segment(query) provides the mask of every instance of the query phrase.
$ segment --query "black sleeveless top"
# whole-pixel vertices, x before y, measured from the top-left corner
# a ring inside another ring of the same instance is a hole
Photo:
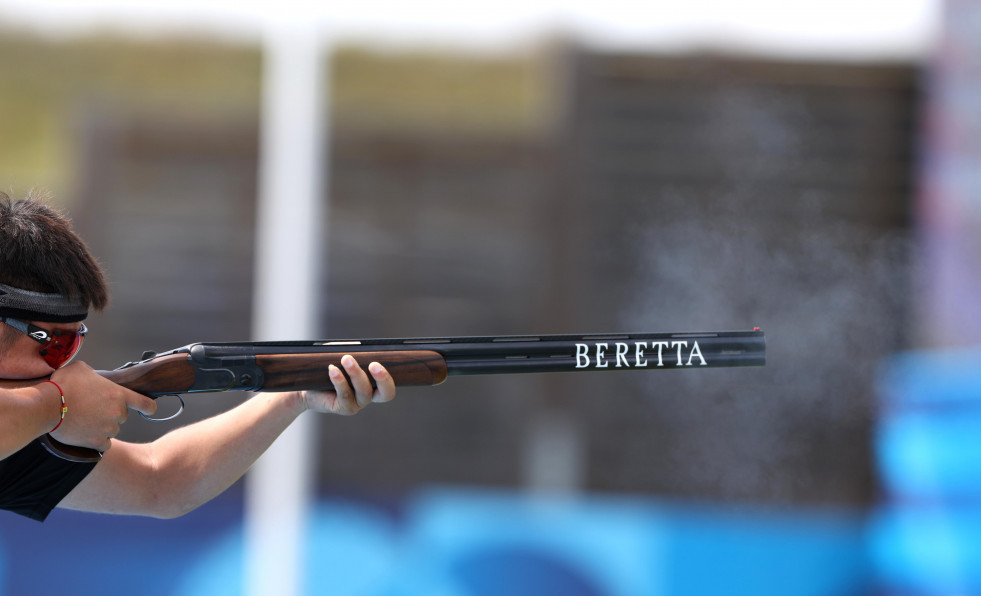
[[[0,461],[0,509],[8,510],[35,520],[44,521],[48,515],[64,497],[82,481],[95,466],[97,462],[85,463],[70,462],[49,453],[42,445],[40,439],[36,439],[24,448]]]

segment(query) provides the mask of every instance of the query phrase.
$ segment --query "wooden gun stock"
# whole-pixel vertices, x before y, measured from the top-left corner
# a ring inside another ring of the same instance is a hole
[[[327,367],[332,364],[343,370],[340,363],[343,353],[331,354],[273,354],[256,356],[256,362],[265,376],[263,391],[322,390],[333,390],[333,385],[326,376]],[[378,362],[384,366],[398,386],[432,386],[444,382],[447,377],[447,363],[440,354],[427,350],[412,351],[361,352],[354,355],[360,366],[366,370],[370,362]]]
[[[333,390],[327,371],[330,364],[340,367],[341,357],[350,353],[364,369],[372,362],[382,363],[399,386],[423,386],[440,384],[450,375],[643,370],[757,366],[765,365],[765,339],[762,330],[747,331],[667,334],[663,333],[388,339],[331,341],[208,343],[192,344],[99,374],[125,387],[154,398],[165,395],[236,390],[258,391]],[[73,461],[98,461],[102,454],[94,450],[64,445],[47,435],[41,441],[55,455]]]

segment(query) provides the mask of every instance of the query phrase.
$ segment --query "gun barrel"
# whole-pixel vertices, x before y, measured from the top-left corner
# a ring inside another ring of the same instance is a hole
[[[259,356],[269,354],[351,353],[398,351],[431,351],[440,354],[446,361],[448,375],[501,374],[556,371],[621,370],[663,368],[681,368],[761,366],[765,364],[765,337],[761,330],[747,331],[676,333],[653,333],[417,338],[197,344],[191,353],[209,357]]]
[[[515,340],[509,349],[489,352],[483,346],[457,351],[446,357],[449,375],[484,374],[506,374],[526,372],[549,372],[629,370],[638,369],[760,366],[765,365],[765,339],[762,331],[741,332],[666,334],[632,334],[601,336],[581,336],[571,339]]]

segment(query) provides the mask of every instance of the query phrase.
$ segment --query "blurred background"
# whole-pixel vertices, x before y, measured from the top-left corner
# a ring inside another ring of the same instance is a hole
[[[114,368],[143,354],[196,342],[245,340],[252,336],[265,24],[292,10],[320,23],[328,150],[321,157],[320,324],[298,339],[761,329],[768,335],[766,368],[455,378],[436,388],[402,388],[396,401],[349,418],[321,417],[315,423],[316,503],[306,524],[304,594],[583,594],[981,594],[978,456],[981,314],[979,309],[981,6],[959,0],[814,4],[747,2],[549,4],[330,8],[229,3],[18,2],[0,1],[0,186],[16,197],[35,187],[50,189],[108,271],[114,303],[92,320],[84,357],[95,368]],[[42,593],[69,576],[76,594],[237,594],[245,592],[242,484],[181,520],[159,521],[55,512],[45,524],[0,516],[0,594]],[[246,400],[246,394],[190,396],[186,413],[174,423],[128,422],[123,438],[143,441]]]

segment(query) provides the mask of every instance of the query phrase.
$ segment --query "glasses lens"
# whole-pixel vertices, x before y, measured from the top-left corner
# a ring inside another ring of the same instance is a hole
[[[42,357],[49,366],[56,369],[61,367],[69,363],[79,351],[83,342],[86,330],[83,324],[81,329],[75,332],[58,330],[53,333],[50,340],[43,347],[41,353]]]

